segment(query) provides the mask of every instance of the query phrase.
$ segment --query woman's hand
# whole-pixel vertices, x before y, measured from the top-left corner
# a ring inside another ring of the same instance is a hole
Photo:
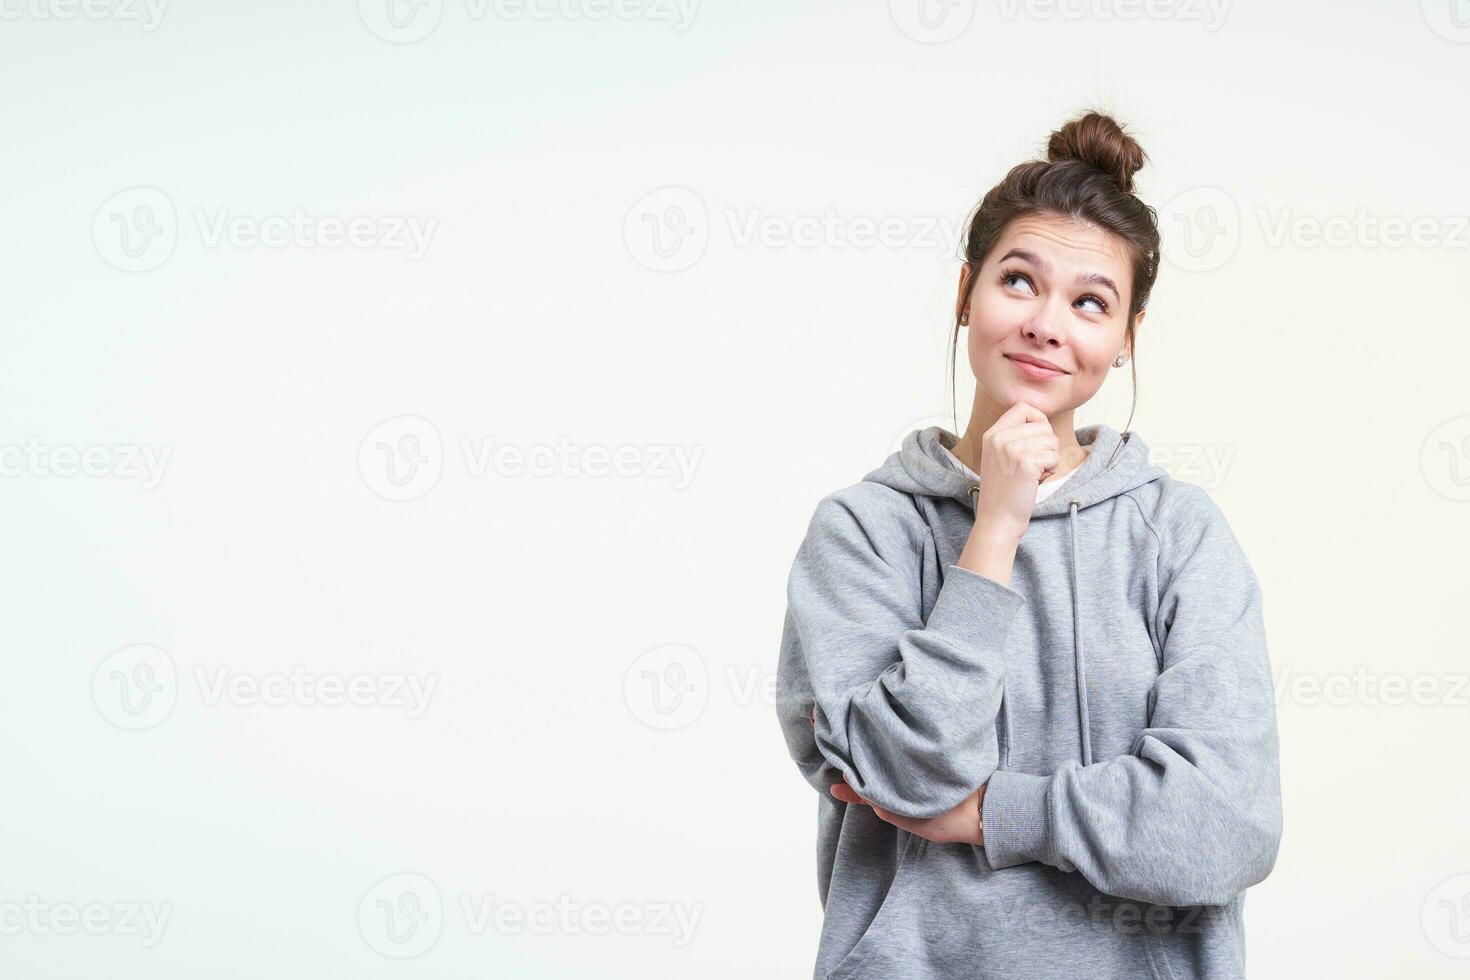
[[[876,815],[881,819],[909,832],[934,842],[945,843],[954,842],[984,845],[980,816],[985,790],[984,785],[951,810],[932,818],[920,819],[905,817],[872,804],[857,794],[845,780],[830,787],[833,796],[849,804],[870,806]]]
[[[1061,464],[1060,443],[1045,413],[1023,401],[1017,401],[982,434],[979,465],[980,489],[977,502],[975,532],[987,540],[999,542],[1019,542],[1027,529],[1035,506],[1038,485]]]

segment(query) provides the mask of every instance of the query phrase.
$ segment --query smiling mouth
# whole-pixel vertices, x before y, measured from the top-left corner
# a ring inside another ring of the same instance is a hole
[[[1006,359],[1015,366],[1025,376],[1034,380],[1050,380],[1065,376],[1066,372],[1057,369],[1045,367],[1028,361],[1024,361],[1009,355],[1005,355]]]

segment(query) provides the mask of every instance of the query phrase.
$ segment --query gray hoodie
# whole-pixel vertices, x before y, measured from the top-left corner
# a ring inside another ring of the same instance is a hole
[[[1258,581],[1222,513],[1205,491],[1152,465],[1140,436],[1095,424],[1075,431],[1089,456],[1037,507],[1017,551],[1010,588],[955,564],[973,524],[978,477],[947,452],[956,437],[938,426],[911,432],[881,467],[819,501],[791,569],[778,669],[777,712],[789,753],[818,796],[817,872],[824,915],[815,978],[1146,978],[1174,980],[1244,976],[1243,893],[1274,866],[1282,830],[1275,704]],[[930,842],[881,820],[869,807],[841,803],[827,789],[844,778],[862,797],[905,816],[927,817],[947,812],[984,784],[983,845]]]

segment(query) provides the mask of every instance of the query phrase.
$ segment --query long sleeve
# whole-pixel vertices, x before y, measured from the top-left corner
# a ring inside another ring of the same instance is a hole
[[[819,504],[792,566],[777,676],[777,711],[788,749],[809,783],[821,793],[842,777],[863,797],[898,814],[923,818],[946,812],[985,783],[998,763],[995,723],[1003,687],[1003,649],[1025,597],[993,580],[951,564],[926,623],[921,617],[921,554],[917,536],[863,497],[833,494]]]
[[[1086,766],[1072,760],[1047,777],[1000,770],[989,782],[983,804],[985,850],[992,867],[1003,868],[1034,860],[1080,874],[1105,894],[1168,905],[1220,905],[1267,876],[1275,862],[1282,831],[1277,725],[1259,582],[1217,506],[1200,490],[1161,528],[1158,629],[1163,635],[1160,672],[1152,689],[1149,721],[1128,755]]]

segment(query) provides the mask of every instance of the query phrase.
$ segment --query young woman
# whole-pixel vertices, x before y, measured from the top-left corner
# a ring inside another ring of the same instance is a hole
[[[880,468],[820,500],[792,565],[778,671],[778,714],[790,755],[819,796],[818,878],[825,915],[814,976],[820,978],[1219,978],[1244,976],[1243,893],[1274,867],[1282,829],[1276,716],[1258,581],[1222,513],[1205,491],[1152,465],[1139,434],[1098,424],[1074,430],[1073,415],[1131,355],[1158,267],[1156,214],[1130,190],[1145,154],[1111,117],[1090,112],[1051,135],[1046,160],[1020,164],[984,197],[969,226],[954,329],[964,328],[977,391],[963,437],[936,426],[912,432]]]

